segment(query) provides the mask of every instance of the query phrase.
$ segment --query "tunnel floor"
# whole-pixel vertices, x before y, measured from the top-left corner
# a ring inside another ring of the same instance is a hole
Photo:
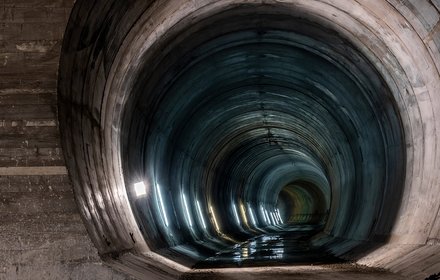
[[[332,280],[336,279],[343,280],[350,280],[354,279],[365,280],[376,280],[380,279],[387,280],[399,280],[406,279],[399,275],[388,272],[381,269],[370,268],[349,263],[344,263],[340,264],[316,265],[303,265],[284,267],[264,267],[256,268],[226,269],[204,269],[194,270],[183,275],[180,279],[187,280],[233,280],[246,280],[261,279],[294,280],[292,279],[301,280],[309,279],[324,280]]]
[[[262,267],[267,266],[280,266],[314,264],[318,265],[325,264],[335,264],[345,262],[340,258],[336,257],[323,246],[314,245],[312,241],[315,235],[322,231],[323,225],[286,225],[282,227],[267,229],[268,233],[262,234],[218,251],[212,250],[208,250],[200,243],[200,247],[193,244],[185,244],[162,250],[158,253],[172,258],[185,265],[190,266],[195,269],[216,268]],[[192,253],[191,261],[187,258],[190,253]]]

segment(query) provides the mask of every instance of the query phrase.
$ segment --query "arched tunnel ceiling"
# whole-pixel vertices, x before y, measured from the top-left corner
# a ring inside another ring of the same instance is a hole
[[[170,247],[179,250],[182,244],[192,244],[190,251],[197,251],[198,246],[216,251],[224,250],[230,246],[265,233],[267,227],[279,233],[289,232],[291,225],[280,221],[276,208],[276,200],[283,186],[299,180],[314,182],[324,197],[323,211],[318,213],[305,207],[296,215],[322,215],[323,232],[345,239],[373,239],[378,231],[382,236],[392,226],[396,210],[399,206],[405,157],[401,123],[387,88],[362,55],[336,34],[311,22],[291,16],[276,7],[241,6],[233,10],[213,15],[184,29],[170,32],[176,34],[163,42],[159,53],[147,53],[139,59],[139,67],[132,75],[136,81],[127,103],[122,122],[122,158],[127,187],[143,180],[151,192],[140,199],[134,192],[130,197],[137,219],[152,247]],[[296,200],[317,199],[307,187]],[[337,245],[332,245],[329,251],[336,251]],[[389,228],[375,228],[375,223]],[[201,253],[201,259],[211,256]]]
[[[78,1],[72,13],[64,44],[60,70],[59,96],[60,120],[67,161],[79,203],[93,240],[102,254],[130,251],[142,254],[151,250],[183,265],[193,267],[338,262],[345,260],[369,259],[380,247],[419,244],[435,238],[436,212],[427,215],[421,209],[438,208],[436,166],[437,153],[434,147],[438,140],[434,133],[438,103],[433,95],[439,84],[438,73],[422,67],[422,62],[433,58],[425,51],[417,49],[424,42],[414,41],[411,45],[396,39],[409,34],[393,22],[402,15],[396,12],[384,22],[377,22],[379,9],[391,8],[385,1],[376,7],[344,1],[333,4],[322,1],[256,1],[148,2],[118,3]],[[432,196],[430,202],[413,198],[423,189]],[[427,149],[435,152],[427,156]]]

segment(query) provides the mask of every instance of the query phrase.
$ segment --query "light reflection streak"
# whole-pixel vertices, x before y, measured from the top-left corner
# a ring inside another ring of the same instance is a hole
[[[245,208],[243,203],[241,201],[240,206],[240,208],[243,219],[246,226],[249,227],[249,225],[246,214]]]
[[[202,211],[200,205],[199,201],[197,200],[196,202],[197,208],[201,222],[204,229],[206,229],[206,224],[204,220]]]
[[[188,222],[190,227],[192,227],[192,221],[188,206],[185,194],[182,194],[184,205],[186,211],[187,217]]]
[[[256,242],[255,240],[249,243],[249,251],[250,255],[254,254],[256,251],[256,245],[257,247]]]
[[[283,222],[283,221],[280,214],[279,209],[276,209],[277,218],[278,218],[280,224],[284,223]]]
[[[167,216],[167,215],[164,204],[160,188],[159,184],[156,184],[157,191],[159,198],[160,205],[165,224],[168,228],[169,225],[169,222]]]
[[[253,225],[256,226],[256,221],[254,215],[252,211],[252,209],[248,204],[248,209],[252,222]]]
[[[209,206],[211,214],[212,214],[212,217],[214,222],[215,228],[218,233],[221,233],[219,225],[217,221],[215,213],[212,207],[213,206]]]
[[[236,218],[238,226],[239,225],[242,223],[240,223],[240,219],[237,212],[235,204],[233,202],[232,206],[235,218]]]
[[[273,224],[277,225],[275,224],[278,224],[278,222],[276,218],[276,217],[273,212],[270,212],[270,216],[272,217],[273,223]]]
[[[248,258],[249,256],[249,252],[247,247],[244,247],[242,250],[242,252],[241,257],[244,258]]]
[[[272,220],[271,220],[269,215],[266,210],[262,208],[263,214],[267,223],[268,224],[272,224]]]
[[[266,224],[268,222],[266,216],[265,217],[265,212],[262,205],[260,205],[260,209],[262,213],[264,221]]]

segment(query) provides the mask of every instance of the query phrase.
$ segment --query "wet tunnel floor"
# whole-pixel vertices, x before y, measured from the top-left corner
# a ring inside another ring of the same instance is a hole
[[[218,252],[208,251],[188,245],[183,245],[165,250],[168,252],[159,252],[163,255],[166,255],[177,261],[196,269],[211,268],[228,268],[247,267],[270,266],[296,265],[315,264],[330,264],[341,263],[345,261],[336,257],[321,246],[316,246],[312,244],[311,240],[315,234],[321,231],[321,228],[310,226],[301,226],[286,229],[276,232],[268,233],[254,237],[246,241],[225,249]],[[192,252],[192,259],[200,259],[194,263],[185,263]]]

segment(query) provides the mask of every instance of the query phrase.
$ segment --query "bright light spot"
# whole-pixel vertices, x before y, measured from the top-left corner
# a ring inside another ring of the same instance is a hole
[[[244,258],[248,258],[249,256],[249,251],[247,247],[243,247],[245,248],[242,248],[241,257]]]
[[[206,225],[204,220],[202,211],[200,205],[199,201],[196,201],[197,207],[197,208],[199,215],[201,221],[204,229],[206,229]]]
[[[138,182],[134,184],[135,192],[137,197],[141,196],[146,195],[147,191],[146,190],[146,186],[143,181],[139,182]]]

